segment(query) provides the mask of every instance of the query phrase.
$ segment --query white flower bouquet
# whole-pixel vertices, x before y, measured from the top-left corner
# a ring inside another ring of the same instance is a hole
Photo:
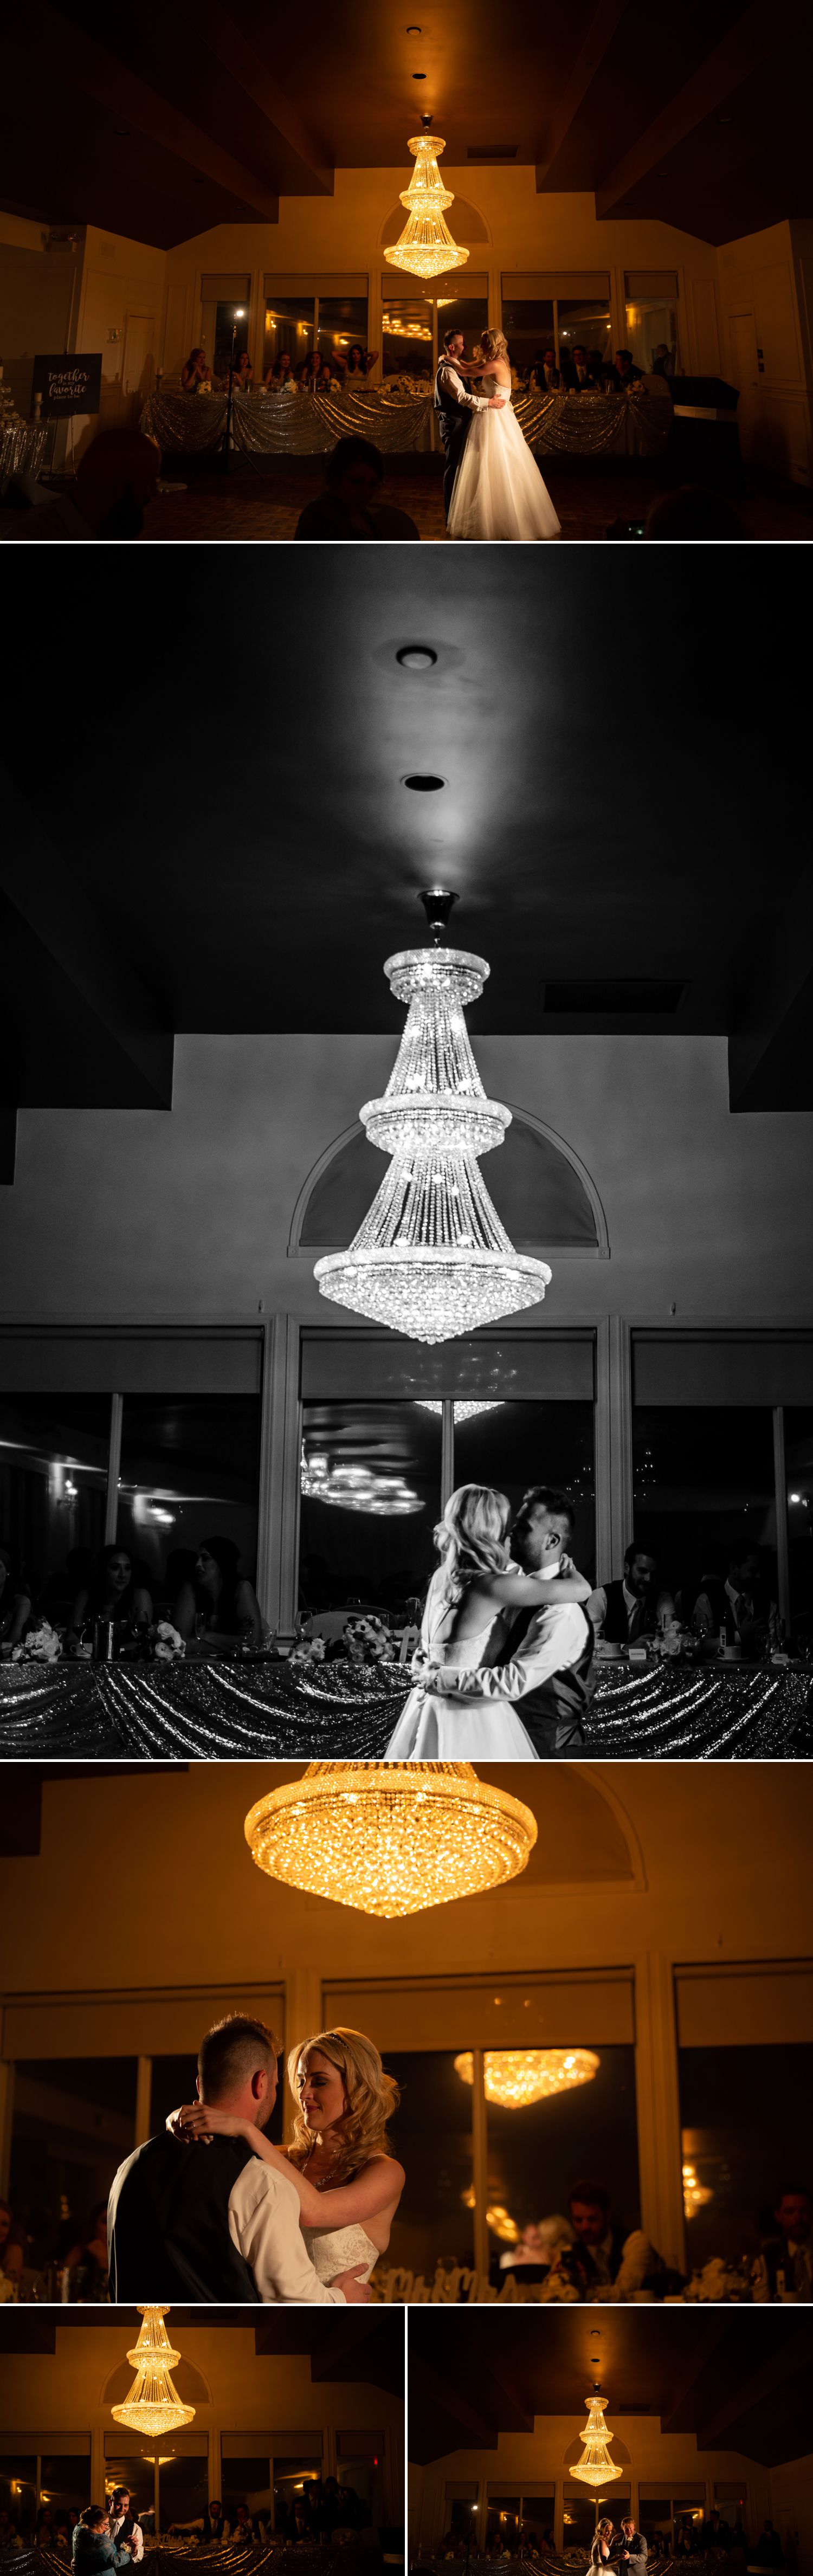
[[[351,1659],[367,1664],[396,1660],[396,1651],[392,1638],[381,1620],[371,1616],[348,1619],[344,1632],[344,1644]]]
[[[310,1668],[324,1661],[327,1639],[322,1635],[316,1635],[309,1639],[302,1638],[296,1644],[287,1659],[291,1667]]]
[[[176,1628],[168,1621],[159,1621],[153,1636],[152,1650],[154,1659],[168,1662],[185,1655],[185,1642]]]
[[[12,1662],[31,1660],[52,1663],[61,1657],[62,1651],[61,1639],[48,1621],[42,1621],[39,1627],[30,1631],[25,1640],[14,1646],[11,1657]]]

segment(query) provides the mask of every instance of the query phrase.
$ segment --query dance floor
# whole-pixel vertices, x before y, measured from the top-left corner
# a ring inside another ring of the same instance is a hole
[[[407,1694],[408,1680],[401,1668],[325,1666],[304,1678],[268,1659],[256,1662],[177,1662],[169,1666],[66,1664],[4,1666],[0,1672],[0,1753],[5,1758],[270,1759],[380,1759]],[[639,1675],[620,1663],[601,1670],[585,1731],[584,1759],[794,1759],[813,1751],[811,1672],[740,1667],[657,1665]]]

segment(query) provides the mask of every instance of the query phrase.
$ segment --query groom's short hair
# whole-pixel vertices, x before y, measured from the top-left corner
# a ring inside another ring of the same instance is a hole
[[[464,336],[460,325],[453,325],[443,333],[443,347],[448,348],[453,339],[459,336]]]
[[[521,1507],[522,1512],[544,1510],[550,1517],[566,1520],[572,1537],[575,1526],[575,1508],[571,1500],[559,1490],[541,1485],[526,1490]]]
[[[201,2043],[198,2060],[198,2073],[202,2099],[216,2102],[219,2096],[243,2086],[259,2068],[269,2069],[272,2060],[280,2056],[281,2044],[264,2021],[237,2014],[225,2017],[209,2029]]]

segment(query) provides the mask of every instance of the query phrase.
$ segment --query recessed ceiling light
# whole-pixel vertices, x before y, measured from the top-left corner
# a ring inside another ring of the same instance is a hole
[[[417,73],[412,75],[414,81],[422,81],[426,79],[426,74],[422,73]]]
[[[415,645],[402,648],[396,653],[396,660],[403,667],[410,670],[422,671],[435,665],[437,661],[437,654],[432,648]]]
[[[421,28],[416,25],[409,25],[406,30],[407,36],[419,37],[422,32]]]
[[[404,777],[402,782],[406,788],[416,792],[426,793],[438,791],[444,787],[446,782],[443,778],[433,775],[414,774]]]

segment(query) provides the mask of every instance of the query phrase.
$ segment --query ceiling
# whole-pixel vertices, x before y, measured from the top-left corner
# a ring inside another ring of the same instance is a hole
[[[470,1034],[724,1033],[728,1036],[732,1109],[813,1107],[809,1012],[813,981],[813,884],[808,866],[805,674],[786,615],[783,550],[763,553],[758,605],[750,550],[714,548],[658,549],[472,549],[288,549],[284,559],[259,547],[184,550],[182,605],[175,549],[137,549],[128,557],[129,611],[100,629],[94,563],[71,601],[69,662],[43,695],[30,684],[53,620],[52,566],[18,549],[12,612],[17,653],[5,679],[6,742],[0,882],[4,977],[0,1104],[170,1107],[176,1032],[378,1033],[397,1043],[404,1019],[382,973],[388,955],[427,936],[417,890],[439,878],[460,893],[449,936],[489,960],[490,980],[469,1013]],[[397,664],[398,648],[418,641],[436,651],[436,666],[418,674]],[[439,793],[412,793],[402,782],[414,772],[440,775]],[[139,582],[149,591],[149,652],[138,616]],[[574,998],[554,985],[592,984]]]
[[[597,2378],[607,2397],[609,2426],[623,2433],[625,2412],[659,2418],[661,2433],[694,2433],[700,2450],[738,2450],[768,2466],[805,2454],[809,2448],[809,2386],[813,2347],[813,2324],[773,2311],[624,2309],[565,2309],[513,2308],[503,2317],[494,2309],[444,2313],[441,2323],[431,2308],[410,2311],[408,2390],[409,2454],[422,2463],[458,2450],[495,2450],[500,2432],[532,2432],[535,2417],[573,2415],[574,2434],[581,2424],[584,2396]]]
[[[36,14],[17,12],[4,34],[5,110],[0,115],[4,201],[10,209],[53,223],[89,222],[165,247],[223,222],[277,220],[279,196],[331,195],[336,168],[400,167],[420,114],[430,111],[447,144],[447,167],[475,166],[494,152],[534,168],[539,191],[595,191],[598,216],[654,216],[717,242],[810,210],[809,93],[813,30],[802,0],[685,0],[680,10],[657,13],[649,0],[541,0],[435,0],[420,11],[420,33],[409,36],[407,11],[392,0],[312,0],[307,13],[269,9],[263,0],[141,0],[74,0],[68,7],[41,0]]]
[[[366,2381],[399,2396],[404,2382],[403,2321],[399,2311],[374,2314],[365,2310],[316,2314],[306,2309],[280,2315],[248,2316],[245,2307],[205,2309],[172,2304],[172,2339],[193,2328],[207,2332],[236,2329],[251,2337],[257,2357],[310,2356],[312,2381]],[[13,2317],[0,2311],[0,2355],[55,2355],[57,2335],[73,2330],[96,2334],[100,2329],[115,2333],[120,2341],[139,2332],[141,2313],[134,2307],[98,2307],[92,2311],[68,2307],[54,2311],[18,2309]]]

